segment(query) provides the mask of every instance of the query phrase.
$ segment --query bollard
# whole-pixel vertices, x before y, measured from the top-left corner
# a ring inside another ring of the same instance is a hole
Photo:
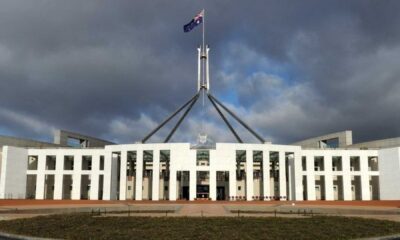
[[[167,218],[168,214],[168,211],[166,210],[165,215]]]
[[[238,217],[240,217],[240,210],[238,210]]]
[[[274,216],[277,217],[277,210],[275,208],[274,212]]]

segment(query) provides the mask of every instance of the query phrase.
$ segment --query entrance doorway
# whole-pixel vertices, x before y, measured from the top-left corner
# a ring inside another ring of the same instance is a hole
[[[209,197],[209,172],[207,171],[198,171],[197,174],[197,185],[196,190],[197,190],[196,194],[196,198],[201,199],[208,199]]]
[[[185,200],[189,200],[189,194],[190,190],[189,181],[190,172],[188,171],[177,171],[177,197],[182,200],[185,199]]]
[[[226,199],[225,192],[225,187],[217,187],[217,200],[224,200]]]
[[[197,196],[195,196],[199,199],[208,199],[209,197],[209,185],[197,185]]]
[[[321,189],[320,185],[315,185],[315,190],[316,200],[321,200]]]
[[[187,186],[183,186],[182,189],[182,198],[186,200],[189,200],[189,187]]]
[[[217,189],[216,190],[216,200],[228,200],[229,196],[229,172],[227,171],[217,171],[216,174]]]

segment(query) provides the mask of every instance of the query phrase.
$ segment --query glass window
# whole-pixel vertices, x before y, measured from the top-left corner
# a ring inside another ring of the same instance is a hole
[[[55,170],[56,168],[56,156],[50,155],[52,156],[46,156],[46,170]]]
[[[102,154],[100,157],[100,167],[99,165],[100,170],[104,170],[104,157]]]
[[[82,156],[82,170],[91,170],[92,168],[92,156]]]
[[[64,170],[74,170],[74,156],[64,156]]]
[[[197,162],[196,160],[197,166],[209,166],[209,150],[197,150]]]
[[[30,170],[37,170],[38,166],[38,156],[28,156],[28,164],[27,169]]]

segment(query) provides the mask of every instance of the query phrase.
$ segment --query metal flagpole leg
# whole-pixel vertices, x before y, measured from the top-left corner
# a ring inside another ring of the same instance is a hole
[[[165,140],[164,143],[167,143],[173,135],[178,127],[179,127],[182,122],[186,116],[190,111],[198,99],[199,95],[199,93],[197,93],[195,98],[193,99],[191,103],[187,109],[181,117],[175,126]]]
[[[212,99],[208,93],[208,98],[221,117],[225,123],[231,131],[239,143],[243,143],[243,142],[231,125],[229,122],[220,110],[218,106],[216,104]]]
[[[231,111],[226,107],[217,99],[210,94],[208,95],[220,106],[226,111],[233,117],[244,127],[258,139],[261,143],[265,143],[265,140],[258,134],[245,123]]]
[[[199,92],[197,92],[190,100],[183,105],[166,119],[158,126],[147,135],[147,136],[143,138],[141,142],[144,143],[154,134],[167,123],[188,105],[197,97],[198,97]]]

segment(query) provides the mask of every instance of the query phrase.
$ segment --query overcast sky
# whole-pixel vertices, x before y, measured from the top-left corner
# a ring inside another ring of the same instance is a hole
[[[0,134],[51,141],[54,129],[66,129],[121,143],[131,143],[139,140],[160,122],[195,93],[197,73],[197,47],[201,42],[201,26],[188,33],[183,33],[183,26],[202,9],[206,9],[206,39],[210,47],[211,92],[267,139],[277,143],[289,143],[305,138],[343,130],[352,130],[355,142],[400,136],[400,1],[319,1],[264,1],[164,1],[105,1],[93,0],[77,1],[37,0],[33,1],[3,0],[0,4]],[[201,99],[171,141],[194,141],[198,132],[205,131],[214,141],[235,142],[234,138],[207,100],[203,108]],[[154,142],[164,139],[173,123],[150,140]],[[234,124],[243,138],[251,142],[257,141],[238,125]]]

